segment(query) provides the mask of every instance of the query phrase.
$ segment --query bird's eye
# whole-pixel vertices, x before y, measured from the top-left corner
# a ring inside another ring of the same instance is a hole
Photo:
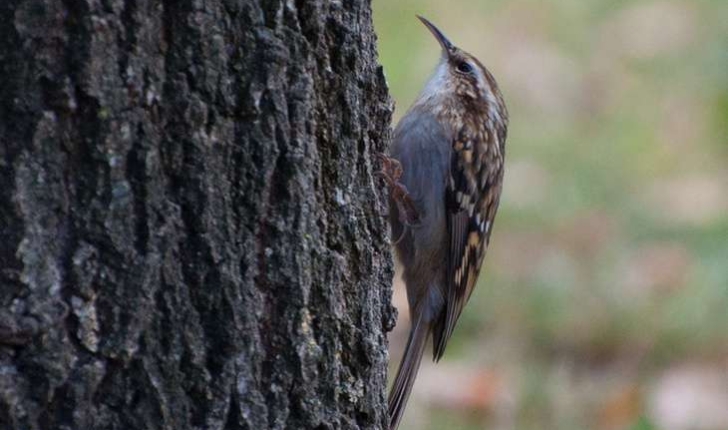
[[[462,61],[457,64],[456,68],[458,72],[465,73],[470,73],[473,71],[472,67],[468,62]]]

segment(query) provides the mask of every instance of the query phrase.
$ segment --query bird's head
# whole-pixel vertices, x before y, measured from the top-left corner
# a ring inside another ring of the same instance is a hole
[[[504,102],[496,81],[488,70],[477,58],[454,45],[435,25],[425,18],[417,16],[430,31],[439,43],[442,49],[442,55],[434,73],[427,84],[420,97],[420,103],[446,105],[459,102],[470,108],[483,108],[493,120],[505,121],[507,115]]]

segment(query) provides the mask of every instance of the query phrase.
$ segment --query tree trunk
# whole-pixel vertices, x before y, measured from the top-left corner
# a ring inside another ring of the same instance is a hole
[[[3,0],[0,9],[0,429],[292,429],[385,428],[386,332],[394,323],[390,302],[392,269],[384,206],[372,154],[385,149],[391,109],[381,68],[377,64],[369,1],[165,0]]]

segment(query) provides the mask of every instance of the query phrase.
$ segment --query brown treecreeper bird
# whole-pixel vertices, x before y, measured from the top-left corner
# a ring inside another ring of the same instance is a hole
[[[428,20],[418,17],[437,39],[442,48],[442,55],[434,73],[417,99],[396,127],[390,157],[383,157],[383,174],[390,188],[390,221],[396,249],[404,269],[403,277],[406,284],[411,323],[409,338],[389,398],[390,429],[397,429],[417,373],[428,337],[432,332],[434,361],[441,358],[458,319],[473,290],[488,246],[501,193],[504,167],[504,155],[508,116],[502,95],[491,73],[474,57],[455,46]]]

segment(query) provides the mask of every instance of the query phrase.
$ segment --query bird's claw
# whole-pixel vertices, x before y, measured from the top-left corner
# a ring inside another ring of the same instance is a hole
[[[399,180],[404,172],[401,163],[395,159],[380,153],[376,155],[382,164],[382,170],[376,173],[383,178],[387,184],[390,190],[390,198],[395,202],[398,212],[400,221],[407,226],[415,225],[419,223],[419,216],[414,201],[410,195],[405,185],[400,183]]]

